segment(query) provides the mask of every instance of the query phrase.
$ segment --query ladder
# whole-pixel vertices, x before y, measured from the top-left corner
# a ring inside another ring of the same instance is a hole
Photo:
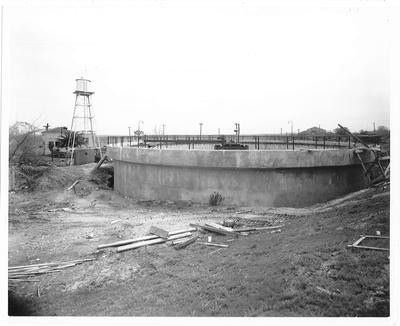
[[[390,156],[386,155],[382,157],[382,153],[380,150],[376,150],[369,148],[374,153],[375,159],[371,162],[365,162],[362,158],[362,153],[367,149],[356,149],[355,152],[359,160],[364,171],[364,175],[368,178],[368,180],[371,185],[388,178],[388,174],[390,163]],[[382,164],[383,162],[387,162],[385,169]]]

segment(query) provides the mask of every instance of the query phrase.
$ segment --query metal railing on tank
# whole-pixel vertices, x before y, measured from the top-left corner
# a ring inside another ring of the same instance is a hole
[[[228,143],[239,143],[246,146],[250,150],[285,150],[316,149],[320,150],[329,149],[343,149],[356,147],[360,144],[349,136],[325,135],[310,136],[304,135],[288,136],[282,135],[241,135],[238,137],[235,135],[224,135],[224,141]],[[100,141],[103,146],[133,147],[144,148],[167,149],[194,149],[213,150],[216,145],[221,144],[221,136],[219,135],[181,135],[141,135],[138,140],[138,136],[117,135],[111,136],[100,136]]]

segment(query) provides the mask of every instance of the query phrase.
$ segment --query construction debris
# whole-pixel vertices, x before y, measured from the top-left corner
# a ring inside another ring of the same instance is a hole
[[[373,250],[388,251],[391,249],[387,248],[376,247],[366,246],[360,245],[361,242],[368,238],[387,239],[389,239],[390,238],[386,236],[370,235],[365,235],[363,236],[362,236],[356,241],[352,244],[347,246],[349,248],[368,249]]]
[[[223,226],[232,228],[233,227],[234,227],[236,223],[235,222],[234,220],[224,220],[222,223]]]
[[[160,237],[164,239],[167,239],[169,236],[170,235],[169,232],[163,229],[159,228],[155,226],[151,226],[149,232],[151,234],[158,235],[156,236]]]
[[[210,243],[206,242],[196,242],[196,243],[208,246],[220,247],[224,248],[228,248],[230,246],[223,244]]]
[[[117,252],[121,252],[146,246],[156,244],[163,243],[167,241],[173,240],[185,237],[191,236],[193,234],[190,232],[185,232],[187,233],[183,233],[175,235],[170,236],[168,239],[165,239],[157,237],[157,238],[152,240],[142,241],[126,245],[125,246],[121,246],[117,248]]]
[[[159,239],[159,237],[155,235],[148,235],[150,236],[146,236],[138,238],[124,240],[112,243],[99,245],[96,249],[102,249],[110,247],[116,247],[138,242],[150,240]],[[170,237],[171,236],[183,233],[191,232],[195,232],[197,228],[191,228],[169,232]]]
[[[9,267],[8,270],[8,277],[9,281],[19,280],[23,278],[31,277],[31,276],[49,273],[58,272],[65,268],[74,266],[82,263],[88,261],[92,261],[95,259],[82,259],[76,260],[66,262],[50,263],[45,263],[29,265]]]
[[[67,191],[69,191],[73,189],[75,185],[81,181],[82,180],[76,180],[71,186],[65,189]]]
[[[238,234],[234,232],[233,229],[225,227],[215,223],[211,223],[211,222],[209,223],[205,223],[207,224],[200,226],[205,230],[224,235],[236,235]]]
[[[283,225],[277,225],[277,226],[259,227],[255,227],[241,228],[233,229],[234,232],[246,232],[262,230],[268,230],[279,229],[285,226]]]
[[[96,166],[96,170],[97,169],[104,163],[112,162],[112,160],[108,155],[104,155],[100,160]]]
[[[185,239],[176,243],[173,242],[174,248],[177,249],[181,249],[196,241],[198,237],[197,235],[194,236],[188,239]]]

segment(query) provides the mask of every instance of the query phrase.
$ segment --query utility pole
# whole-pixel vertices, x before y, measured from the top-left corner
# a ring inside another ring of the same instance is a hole
[[[291,124],[291,137],[293,137],[293,122],[294,121],[290,120],[287,122]]]
[[[137,138],[138,136],[137,141],[137,145],[139,148],[140,138],[140,123],[144,124],[142,123],[145,123],[141,120],[139,120],[138,123]]]
[[[373,122],[374,135],[376,133],[375,124],[375,122]]]
[[[235,123],[235,128],[234,132],[236,133],[237,139],[237,143],[239,143],[240,129],[240,123]]]
[[[128,127],[129,131],[129,146],[131,146],[131,127]]]
[[[165,124],[162,124],[162,130],[163,130],[162,134],[165,135]]]
[[[200,141],[201,139],[202,133],[202,129],[203,123],[199,123],[200,129]]]

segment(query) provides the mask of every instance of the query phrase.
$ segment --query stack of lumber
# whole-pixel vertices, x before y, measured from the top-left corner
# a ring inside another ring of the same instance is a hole
[[[196,241],[198,237],[196,234],[195,236],[188,238],[177,240],[178,241],[173,241],[172,244],[173,245],[175,249],[181,249]]]
[[[203,225],[193,224],[189,224],[192,226],[203,229],[204,230],[216,233],[223,235],[229,235],[238,236],[238,234],[234,232],[234,229],[227,227],[225,227],[219,224],[215,223],[208,222]]]
[[[154,234],[137,238],[129,239],[111,243],[99,245],[97,248],[102,249],[110,247],[117,247],[117,252],[122,252],[128,250],[139,248],[145,246],[163,243],[174,240],[191,236],[193,232],[197,229],[192,227],[186,229],[168,232],[162,237]],[[160,229],[153,227],[149,230],[152,232],[160,234]]]
[[[81,259],[77,260],[69,261],[65,262],[61,262],[45,263],[29,265],[8,267],[8,277],[9,281],[16,281],[33,276],[38,275],[49,273],[60,272],[63,268],[71,267],[84,262],[95,260],[93,259]]]
[[[222,225],[215,223],[208,222],[203,225],[195,224],[189,224],[192,226],[203,229],[204,230],[216,233],[223,235],[230,235],[237,236],[243,232],[257,231],[264,230],[270,230],[279,229],[283,227],[284,225],[271,226],[263,227],[254,227],[236,228],[226,227]]]

